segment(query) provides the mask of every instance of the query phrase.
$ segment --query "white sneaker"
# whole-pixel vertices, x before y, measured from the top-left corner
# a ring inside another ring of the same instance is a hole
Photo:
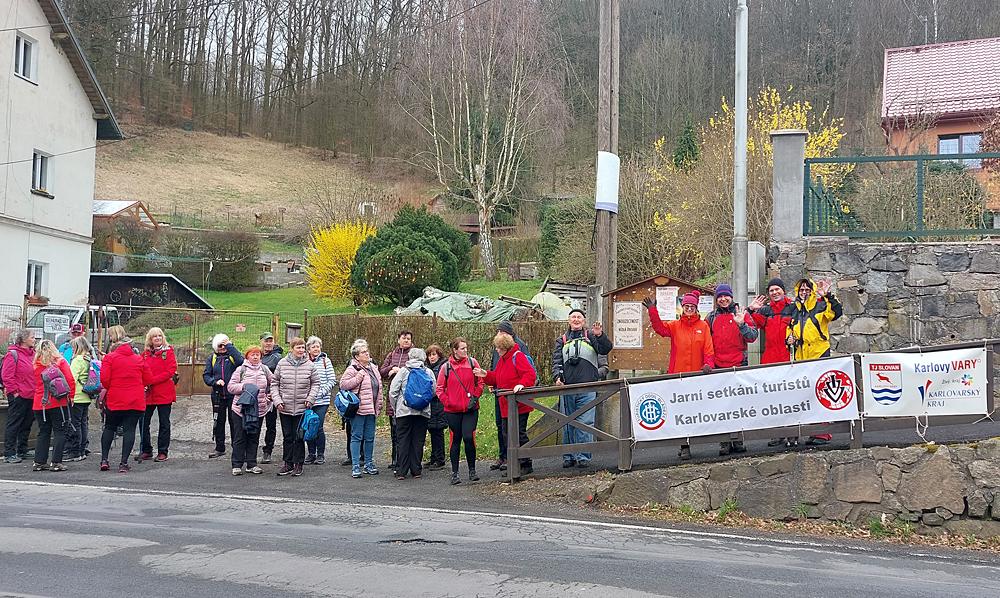
[[[232,475],[234,476],[238,476],[243,474],[243,469],[241,468],[233,468],[232,471]]]
[[[258,466],[251,467],[248,471],[253,474],[261,474],[264,472],[262,468]]]

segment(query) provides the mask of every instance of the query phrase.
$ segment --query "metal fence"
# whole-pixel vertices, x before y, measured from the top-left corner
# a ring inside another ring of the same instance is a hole
[[[804,162],[803,228],[805,235],[840,235],[852,237],[897,238],[977,238],[1000,234],[994,223],[994,212],[1000,211],[1000,153],[895,156],[867,156],[808,158]]]

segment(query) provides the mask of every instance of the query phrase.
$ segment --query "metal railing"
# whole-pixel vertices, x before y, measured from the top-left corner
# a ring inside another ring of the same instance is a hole
[[[1000,235],[1000,229],[994,225],[993,212],[1000,211],[1000,153],[891,156],[862,156],[807,158],[804,163],[803,230],[805,235],[831,235],[855,237],[898,238],[958,237],[969,238]]]

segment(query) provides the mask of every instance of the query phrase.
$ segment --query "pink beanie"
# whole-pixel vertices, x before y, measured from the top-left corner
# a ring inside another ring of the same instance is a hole
[[[690,305],[697,306],[699,302],[700,294],[698,291],[691,291],[693,292],[686,293],[683,297],[681,303],[682,306],[686,305]]]

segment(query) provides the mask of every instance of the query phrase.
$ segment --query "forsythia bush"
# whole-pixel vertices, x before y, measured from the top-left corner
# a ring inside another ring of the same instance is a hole
[[[332,298],[351,297],[352,291],[349,282],[352,266],[358,249],[365,240],[376,233],[375,227],[362,222],[336,224],[326,228],[313,230],[310,235],[310,239],[306,252],[308,268],[307,277],[310,287],[317,296]]]

